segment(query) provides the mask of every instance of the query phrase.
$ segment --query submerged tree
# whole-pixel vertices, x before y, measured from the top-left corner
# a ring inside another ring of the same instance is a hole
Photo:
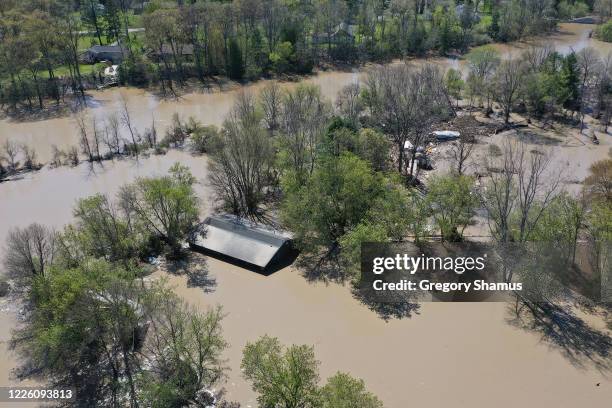
[[[56,253],[56,235],[55,231],[37,223],[34,223],[23,229],[19,228],[11,229],[8,234],[7,239],[6,253],[3,263],[8,275],[13,278],[21,285],[30,286],[35,278],[39,276],[45,276],[51,263],[52,263]]]
[[[134,183],[123,187],[120,192],[120,204],[124,211],[132,217],[146,230],[151,234],[160,238],[169,246],[171,256],[178,256],[181,252],[181,242],[192,229],[198,218],[198,200],[193,189],[195,179],[186,167],[176,163],[170,170],[170,175],[156,178],[140,178]]]
[[[432,216],[440,231],[443,240],[454,241],[462,240],[464,230],[470,222],[475,210],[477,199],[473,189],[473,179],[467,176],[450,174],[452,175],[438,176],[431,180],[428,186],[428,190],[426,200],[431,208]]]
[[[221,133],[219,146],[213,151],[210,166],[210,180],[218,197],[222,200],[226,207],[235,214],[253,216],[257,215],[264,196],[264,189],[269,183],[269,179],[273,158],[272,144],[269,137],[260,125],[261,115],[257,110],[253,98],[246,94],[241,94],[225,123]]]
[[[284,349],[278,340],[264,335],[254,343],[247,343],[243,352],[243,357],[241,367],[245,378],[252,382],[253,389],[259,394],[257,399],[261,406],[275,406],[287,408],[317,408],[318,361],[315,360],[314,348],[304,345],[294,345]]]
[[[440,71],[432,65],[426,65],[420,68],[405,64],[384,66],[370,72],[367,79],[365,96],[370,115],[391,138],[397,151],[398,172],[403,173],[405,169],[404,164],[406,141],[410,141],[413,147],[408,165],[408,175],[413,176],[415,168],[415,156],[416,148],[424,142],[432,124],[448,117],[451,113],[450,101],[445,91],[443,77]]]

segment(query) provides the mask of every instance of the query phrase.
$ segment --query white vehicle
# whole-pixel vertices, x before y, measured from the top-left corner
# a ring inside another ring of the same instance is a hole
[[[460,133],[456,131],[444,130],[440,131],[433,131],[432,134],[437,140],[438,141],[443,141],[454,140],[460,137]]]

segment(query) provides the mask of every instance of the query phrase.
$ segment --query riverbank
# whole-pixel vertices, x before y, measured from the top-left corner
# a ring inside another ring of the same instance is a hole
[[[255,94],[271,80],[261,80],[238,87],[231,83],[216,89],[212,89],[206,92],[193,92],[182,95],[177,99],[160,98],[153,93],[137,88],[116,88],[90,92],[87,101],[87,107],[83,113],[92,117],[101,125],[103,121],[120,110],[123,97],[127,103],[130,111],[133,126],[141,132],[150,127],[153,121],[161,132],[170,124],[173,113],[177,113],[184,118],[193,116],[205,125],[222,125],[224,119],[231,108],[237,95],[241,92],[247,92]],[[72,116],[59,116],[42,120],[20,121],[5,118],[0,121],[0,145],[9,139],[19,144],[25,144],[35,149],[38,155],[38,160],[44,163],[51,161],[54,145],[63,150],[79,144],[78,126]],[[561,23],[557,32],[540,40],[492,45],[502,56],[507,58],[515,55],[534,45],[550,44],[561,53],[580,50],[590,45],[604,55],[612,51],[612,44],[599,41],[588,36],[595,26],[586,24]],[[322,95],[333,103],[338,93],[345,85],[359,81],[368,70],[369,64],[359,69],[355,68],[349,71],[321,71],[300,81],[279,82],[283,88],[291,89],[302,83],[312,84],[320,87]],[[413,59],[414,64],[429,62],[439,65],[442,69],[453,68],[467,71],[465,60],[461,59],[436,57],[428,59]]]

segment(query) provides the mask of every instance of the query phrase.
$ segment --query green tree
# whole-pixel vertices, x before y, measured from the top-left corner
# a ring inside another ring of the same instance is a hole
[[[463,231],[469,223],[473,215],[477,201],[476,196],[473,191],[473,178],[466,176],[447,175],[434,177],[428,185],[427,200],[432,212],[433,218],[441,233],[443,240],[454,241],[460,241],[463,237]]]
[[[245,378],[252,383],[252,387],[258,394],[257,401],[263,407],[296,408],[313,408],[318,407],[317,383],[319,379],[318,370],[318,362],[315,358],[313,346],[293,345],[284,349],[277,338],[264,336],[253,343],[247,343],[243,352],[241,367]]]
[[[388,233],[383,225],[368,221],[361,223],[342,236],[339,240],[341,261],[345,270],[353,279],[356,283],[361,277],[361,247],[362,243],[369,242],[375,243],[377,242],[384,243],[389,241]]]
[[[354,378],[346,373],[339,372],[328,379],[326,384],[321,390],[322,408],[382,408],[383,404],[375,395],[367,391],[363,380]]]
[[[579,95],[580,75],[577,58],[576,54],[572,52],[565,57],[562,62],[560,82],[560,86],[563,91],[562,97],[563,105],[565,108],[575,112],[579,107],[580,93]]]
[[[76,219],[74,227],[68,227],[66,233],[75,234],[74,241],[87,255],[98,258],[103,257],[113,261],[126,261],[137,256],[139,247],[144,237],[134,230],[134,226],[127,217],[111,204],[106,196],[99,194],[87,198],[78,200],[73,213]]]
[[[198,402],[207,397],[205,389],[220,381],[224,373],[223,363],[220,357],[227,344],[222,336],[221,325],[223,314],[220,305],[201,313],[194,308],[187,305],[176,296],[171,289],[162,286],[155,289],[146,305],[150,314],[151,338],[146,347],[146,351],[154,365],[153,369],[142,376],[139,381],[142,391],[142,399],[146,406],[162,408],[188,406]]]
[[[163,240],[170,247],[170,256],[179,256],[181,251],[181,242],[191,230],[198,218],[198,200],[193,189],[195,179],[186,167],[176,163],[170,170],[170,175],[154,178],[140,178],[134,183],[123,187],[120,192],[120,203],[127,213],[134,217],[143,229]]]
[[[121,400],[133,407],[138,405],[134,381],[139,353],[142,349],[147,318],[142,314],[143,288],[134,280],[135,271],[122,268],[103,260],[87,259],[78,266],[69,268],[63,267],[61,262],[53,266],[48,274],[37,278],[29,294],[33,307],[27,324],[14,335],[13,342],[27,360],[27,365],[38,375],[47,376],[54,386],[74,387],[79,397],[79,406],[94,406],[103,401],[107,401],[112,405]]]
[[[445,82],[448,92],[456,101],[458,106],[461,96],[461,92],[464,86],[464,82],[461,75],[461,71],[450,68],[447,72],[445,76]]]
[[[241,50],[239,45],[237,41],[232,38],[229,44],[229,52],[228,75],[232,80],[242,80],[245,74],[245,70],[243,58]]]
[[[359,224],[375,201],[384,191],[383,177],[373,171],[367,162],[349,153],[345,153],[338,157],[328,157],[315,170],[304,186],[296,190],[287,190],[282,207],[282,218],[286,226],[294,232],[296,242],[303,250],[314,250],[320,246],[335,248],[339,238],[352,228]]]
[[[385,171],[390,170],[390,162],[389,155],[391,147],[391,144],[384,134],[381,133],[369,128],[361,129],[358,136],[358,145],[357,154],[363,159],[369,162],[372,167],[375,171]]]

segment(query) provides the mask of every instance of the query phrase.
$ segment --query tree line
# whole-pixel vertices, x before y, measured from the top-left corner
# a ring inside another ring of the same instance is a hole
[[[164,92],[174,93],[176,85],[183,85],[193,77],[204,83],[221,75],[237,80],[252,79],[267,75],[304,74],[330,63],[349,63],[386,60],[404,56],[468,51],[469,47],[493,41],[511,41],[553,30],[558,20],[560,3],[547,0],[510,0],[499,2],[471,0],[456,3],[449,0],[422,1],[402,0],[385,1],[371,0],[323,0],[296,2],[281,0],[239,0],[228,2],[207,1],[141,2],[130,0],[49,0],[44,2],[29,0],[17,2],[5,2],[1,8],[0,39],[0,103],[9,111],[42,109],[48,100],[58,103],[68,94],[84,96],[84,89],[102,84],[101,68],[83,65],[81,53],[91,45],[121,44],[124,60],[120,67],[120,79],[123,84],[140,85],[158,84]],[[130,32],[131,28],[144,28],[144,32]],[[586,3],[591,10],[595,5]]]

